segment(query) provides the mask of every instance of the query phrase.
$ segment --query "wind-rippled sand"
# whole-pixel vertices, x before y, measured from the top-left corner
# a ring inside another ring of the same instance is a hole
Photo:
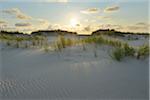
[[[112,60],[109,55],[111,48],[106,46],[101,46],[103,47],[99,47],[97,51],[98,56],[96,59],[94,56],[93,50],[89,48],[85,51],[82,50],[82,47],[73,47],[66,49],[61,52],[52,52],[46,53],[36,50],[16,49],[4,48],[1,52],[1,62],[0,73],[1,77],[0,82],[0,92],[1,100],[24,100],[22,99],[31,100],[35,99],[42,100],[148,100],[148,59],[139,60],[132,58],[125,58],[123,61],[119,62]]]

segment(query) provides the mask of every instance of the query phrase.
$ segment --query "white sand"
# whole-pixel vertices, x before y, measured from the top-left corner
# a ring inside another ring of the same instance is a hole
[[[1,51],[0,73],[1,77],[0,84],[0,88],[1,100],[9,99],[20,100],[26,99],[27,100],[37,100],[35,99],[42,100],[148,100],[148,70],[148,59],[138,60],[134,58],[125,58],[122,62],[118,62],[114,60],[109,56],[111,48],[107,46],[101,46],[97,48],[98,57],[96,59],[94,56],[93,49],[89,44],[86,51],[82,51],[82,47],[78,46],[65,49],[61,52],[53,52],[45,53],[41,51],[35,50],[4,48]]]

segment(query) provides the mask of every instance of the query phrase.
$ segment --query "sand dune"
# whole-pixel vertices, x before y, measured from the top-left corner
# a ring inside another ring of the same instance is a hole
[[[1,52],[2,61],[1,65],[1,69],[0,92],[2,100],[9,100],[13,99],[22,100],[24,99],[29,100],[37,99],[44,100],[77,100],[102,100],[106,99],[115,100],[148,100],[148,59],[138,60],[134,58],[126,58],[120,62],[115,61],[111,59],[108,52],[112,49],[108,46],[101,46],[97,48],[98,56],[97,58],[94,57],[93,50],[90,45],[86,47],[87,51],[83,51],[81,46],[77,46],[71,47],[65,49],[61,52],[54,52],[44,53],[39,50],[27,49],[21,49],[4,48]]]

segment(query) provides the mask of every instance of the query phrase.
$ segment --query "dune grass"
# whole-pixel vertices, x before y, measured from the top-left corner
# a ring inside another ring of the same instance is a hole
[[[84,43],[95,43],[99,45],[102,44],[111,46],[115,48],[116,49],[112,51],[111,57],[116,60],[119,61],[123,60],[122,59],[122,58],[127,57],[135,57],[135,54],[137,54],[137,58],[139,59],[143,57],[144,58],[148,56],[149,56],[149,47],[148,43],[147,45],[145,45],[138,47],[138,51],[136,47],[129,46],[129,44],[127,44],[127,43],[117,39],[107,39],[105,38],[101,35],[98,36],[92,36],[84,39],[81,41],[84,41]]]
[[[0,37],[1,42],[5,43],[7,46],[12,46],[18,48],[25,47],[23,48],[36,47],[42,46],[42,42],[46,41],[46,37],[42,36],[27,36],[15,35],[5,34],[1,34]]]
[[[127,56],[134,56],[136,50],[134,50],[136,49],[130,46],[126,43],[124,44],[122,49],[124,50],[124,55]]]
[[[114,51],[112,52],[111,57],[116,60],[119,61],[121,61],[124,57],[131,56],[129,57],[134,57],[135,52],[135,48],[134,48],[130,46],[126,43],[123,45],[121,46],[123,47],[116,47]]]
[[[65,48],[69,46],[75,45],[76,43],[76,41],[74,40],[68,39],[70,38],[66,38],[62,35],[59,35],[54,43],[54,45],[53,46],[56,51],[60,51]]]
[[[84,41],[86,43],[91,43],[102,44],[109,45],[117,47],[121,47],[123,43],[124,45],[125,43],[124,42],[117,39],[109,39],[109,40],[100,35],[98,36],[93,36],[86,38],[81,41]]]
[[[55,51],[60,51],[65,48],[71,46],[81,44],[83,47],[83,51],[86,51],[86,44],[94,44],[93,53],[94,51],[94,57],[97,57],[98,55],[96,49],[97,51],[97,45],[108,45],[114,47],[112,48],[116,48],[112,51],[111,56],[112,58],[118,61],[120,61],[125,57],[129,56],[131,57],[135,57],[135,53],[137,58],[137,59],[144,58],[148,56],[149,56],[149,44],[138,47],[138,49],[134,47],[128,45],[127,43],[117,39],[115,39],[109,38],[111,39],[106,38],[101,35],[97,36],[91,36],[80,39],[71,39],[66,37],[62,35],[59,35],[56,40],[56,41],[53,42],[53,44],[49,44],[48,41],[47,37],[43,36],[24,36],[10,35],[6,35],[2,34],[0,37],[1,42],[3,42],[8,46],[12,46],[16,48],[22,48],[20,47],[27,48],[33,47],[36,48],[44,48],[45,53],[46,52],[49,52],[49,48],[50,46],[54,48]]]
[[[136,57],[137,59],[144,58],[148,57],[149,55],[149,45],[148,44],[144,44],[144,45],[138,47],[138,49],[130,46],[128,44],[124,44],[126,45],[122,45],[124,46],[120,48],[115,48],[115,49],[112,53],[111,57],[114,59],[118,61],[121,61],[123,59],[121,58],[128,57],[130,56],[131,57]]]
[[[149,45],[147,44],[143,44],[145,45],[140,46],[137,51],[137,59],[144,58],[148,56],[149,56]]]
[[[116,49],[112,52],[111,57],[115,60],[120,61],[125,57],[124,53],[124,49],[122,48],[117,48],[119,47],[115,48]]]

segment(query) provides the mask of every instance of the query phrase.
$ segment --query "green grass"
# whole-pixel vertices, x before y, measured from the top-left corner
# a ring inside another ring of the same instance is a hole
[[[134,56],[135,52],[135,49],[127,44],[126,42],[123,46],[124,54],[126,56]]]
[[[142,57],[147,57],[149,54],[149,46],[147,45],[140,46],[138,50],[135,49],[137,48],[128,45],[127,43],[116,39],[107,39],[100,35],[99,36],[95,36],[97,37],[93,36],[89,37],[82,40],[83,41],[86,43],[90,43],[103,44],[111,46],[117,48],[112,52],[111,56],[112,58],[118,61],[122,61],[120,60],[125,57],[130,57],[128,56],[132,57],[135,57],[136,52],[138,55],[137,59],[138,57],[138,59]]]
[[[136,55],[137,59],[144,58],[145,58],[149,56],[149,45],[143,45],[138,47],[138,49],[132,47],[127,44],[125,44],[120,48],[116,48],[112,53],[111,57],[116,60],[119,61],[121,61],[122,58],[130,56],[131,57],[135,57],[135,54],[138,54]]]
[[[121,47],[124,43],[125,44],[124,42],[116,39],[111,39],[107,40],[109,39],[102,37],[104,36],[98,35],[100,36],[93,36],[86,38],[81,41],[84,41],[86,43],[90,43],[103,44],[117,47]]]
[[[65,38],[65,37],[61,35],[59,36],[58,36],[56,41],[54,42],[54,46],[52,46],[56,49],[54,50],[60,51],[65,48],[69,46],[75,45],[77,42],[74,40],[68,39],[70,38]]]
[[[42,42],[45,41],[46,41],[46,37],[42,36],[21,36],[6,34],[1,34],[0,37],[1,42],[5,43],[7,46],[12,46],[18,48],[22,47],[26,48],[34,46],[34,47],[38,47],[41,46]],[[25,43],[27,42],[30,42],[30,44]]]
[[[138,48],[137,54],[137,58],[140,59],[141,57],[145,57],[144,58],[148,56],[149,56],[149,45],[147,44],[145,44],[141,46]]]
[[[111,57],[116,60],[119,61],[120,61],[125,57],[129,57],[127,56],[134,57],[136,53],[137,55],[136,57],[139,59],[143,57],[144,58],[148,56],[149,56],[149,44],[138,47],[138,49],[134,47],[128,45],[127,43],[117,39],[109,38],[111,39],[105,38],[105,37],[101,35],[97,36],[90,36],[85,38],[79,39],[73,39],[67,38],[62,35],[58,36],[56,40],[53,44],[49,44],[48,41],[47,37],[43,36],[22,36],[10,35],[6,35],[2,34],[0,37],[1,42],[3,42],[8,46],[12,46],[16,48],[22,48],[20,47],[26,48],[35,47],[40,48],[44,48],[45,53],[46,52],[49,52],[49,46],[52,46],[56,51],[60,51],[65,48],[71,46],[81,44],[83,46],[83,50],[86,51],[86,44],[93,44],[95,45],[93,50],[94,54],[94,57],[97,57],[98,55],[96,49],[97,51],[97,45],[108,45],[113,47],[116,49],[111,53]]]
[[[120,61],[125,57],[124,50],[123,48],[117,48],[112,52],[111,56],[112,58],[118,61]]]

